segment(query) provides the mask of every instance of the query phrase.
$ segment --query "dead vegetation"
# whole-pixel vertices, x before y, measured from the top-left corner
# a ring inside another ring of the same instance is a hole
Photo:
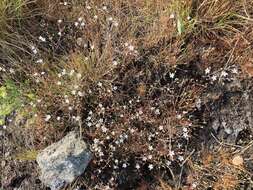
[[[64,136],[68,131],[77,130],[89,144],[94,156],[88,170],[66,189],[159,189],[163,190],[180,189],[220,190],[253,189],[252,172],[252,143],[253,137],[252,114],[253,38],[253,2],[248,0],[181,0],[137,0],[80,1],[20,0],[3,0],[0,4],[0,82],[0,120],[4,115],[4,121],[0,129],[0,135],[2,140],[1,155],[1,166],[4,171],[0,176],[0,187],[7,190],[20,187],[22,189],[45,189],[39,180],[34,158],[39,150]],[[22,96],[22,106],[3,114],[3,107],[9,94],[3,90],[7,81],[12,81],[21,93],[12,97],[11,102]],[[238,121],[244,121],[243,128],[235,135],[229,129],[232,115]],[[213,121],[219,117],[219,127],[214,127]],[[239,154],[243,160],[233,160]]]

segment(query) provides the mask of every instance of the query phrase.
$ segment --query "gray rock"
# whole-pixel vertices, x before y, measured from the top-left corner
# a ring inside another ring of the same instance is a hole
[[[51,145],[38,154],[37,161],[41,170],[41,174],[40,178],[45,185],[51,188],[51,190],[58,190],[66,184],[73,182],[76,177],[80,175],[84,172],[92,157],[92,155],[87,146],[85,142],[79,138],[75,132],[71,132],[61,140]]]
[[[252,92],[245,92],[243,93],[235,91],[236,92],[226,92],[226,95],[221,99],[224,100],[217,103],[218,104],[213,104],[214,106],[211,111],[210,114],[212,118],[211,127],[216,131],[217,135],[220,139],[225,140],[230,143],[235,143],[240,132],[245,129],[252,130],[253,122],[253,99]]]

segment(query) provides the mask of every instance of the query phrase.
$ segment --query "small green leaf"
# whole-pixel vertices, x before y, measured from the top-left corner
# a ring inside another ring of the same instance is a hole
[[[177,20],[177,26],[178,34],[181,35],[184,31],[184,25],[183,21],[180,16],[179,16]]]
[[[6,88],[7,87],[3,86],[1,87],[0,88],[0,98],[6,98],[7,95]]]
[[[4,125],[5,124],[5,120],[1,118],[0,119],[0,125]]]
[[[34,94],[32,93],[28,93],[24,95],[29,98],[31,100],[35,100],[36,98]]]

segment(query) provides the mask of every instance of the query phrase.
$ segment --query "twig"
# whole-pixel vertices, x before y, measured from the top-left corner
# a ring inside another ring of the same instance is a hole
[[[185,164],[193,154],[195,152],[195,148],[186,158],[180,166],[181,166],[181,169],[179,178],[177,188],[178,190],[181,184],[182,175],[184,166]]]
[[[231,144],[222,142],[217,139],[214,135],[215,134],[211,133],[212,136],[215,140],[217,142],[221,145],[224,146],[224,145],[228,146],[232,146],[238,148],[242,148],[242,146],[236,145]]]

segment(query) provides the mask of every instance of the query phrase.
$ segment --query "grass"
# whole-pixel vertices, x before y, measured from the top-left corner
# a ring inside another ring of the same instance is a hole
[[[242,137],[244,131],[252,129],[244,129],[233,145],[226,143],[226,136],[215,136],[211,124],[217,110],[226,104],[225,98],[229,95],[234,97],[236,93],[251,92],[252,72],[252,54],[251,47],[253,36],[251,31],[253,24],[252,2],[243,0],[234,1],[228,0],[172,1],[156,0],[125,1],[121,0],[95,1],[54,1],[2,0],[0,4],[0,126],[7,125],[5,131],[11,135],[6,135],[9,140],[8,147],[2,151],[11,150],[20,164],[29,162],[35,166],[33,161],[38,151],[61,138],[69,131],[78,129],[94,154],[94,159],[85,173],[73,183],[69,189],[74,188],[78,185],[88,189],[93,189],[97,186],[104,190],[108,184],[114,189],[144,189],[148,186],[152,189],[230,189],[243,188],[252,182],[249,176],[251,169],[246,164],[241,167],[234,166],[231,161],[232,156],[239,152],[247,159],[253,151],[249,148],[252,140],[249,134]],[[241,100],[234,105],[238,112],[246,108],[240,105]],[[22,132],[14,130],[17,123]],[[21,174],[25,171],[17,169],[16,173]],[[16,136],[18,140],[16,144],[12,141]],[[242,85],[233,86],[234,81]],[[9,166],[13,165],[15,161],[9,161]],[[37,185],[31,182],[29,187]],[[5,172],[7,178],[11,175]],[[243,144],[238,144],[239,139]]]
[[[39,151],[33,150],[27,150],[27,151],[20,153],[15,156],[15,160],[16,159],[23,161],[32,161],[36,160],[36,159],[38,152]]]
[[[19,90],[15,84],[11,81],[6,81],[6,82],[0,89],[0,125],[4,125],[5,123],[5,117],[12,113],[13,111],[17,109],[21,106],[21,102],[20,97],[21,94]]]

